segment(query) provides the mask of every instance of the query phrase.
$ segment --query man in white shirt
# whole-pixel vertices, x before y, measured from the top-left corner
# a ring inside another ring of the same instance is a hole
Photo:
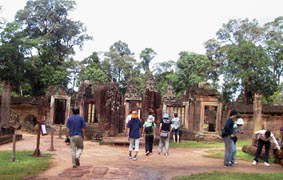
[[[271,166],[270,165],[268,161],[269,157],[269,152],[271,144],[273,142],[280,153],[280,147],[276,139],[272,133],[268,130],[258,130],[260,131],[256,131],[255,134],[258,141],[258,144],[256,154],[254,160],[252,164],[255,165],[257,164],[259,156],[260,156],[263,146],[265,146],[264,160],[265,162],[263,163],[267,166]]]

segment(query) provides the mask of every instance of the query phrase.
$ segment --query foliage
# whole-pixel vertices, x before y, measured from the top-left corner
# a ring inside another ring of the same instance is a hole
[[[145,72],[148,71],[149,71],[149,65],[153,58],[155,57],[156,53],[153,49],[149,48],[145,48],[145,49],[141,51],[140,56],[140,57],[142,61],[141,63],[143,68]]]
[[[176,63],[173,61],[166,61],[158,63],[157,63],[153,66],[154,70],[154,75],[156,82],[156,86],[159,92],[163,95],[165,95],[167,91],[168,85],[170,83],[174,84],[176,81],[176,75],[174,71],[175,71]]]
[[[276,84],[279,85],[281,81],[279,80],[282,76],[283,70],[283,44],[282,46],[283,40],[283,16],[277,18],[273,21],[265,24],[266,32],[266,49],[267,53],[271,59],[271,68],[276,77]]]
[[[82,47],[84,41],[91,38],[85,34],[85,29],[80,21],[75,21],[68,17],[69,12],[75,8],[75,2],[71,0],[28,0],[24,9],[17,12],[15,19],[15,23],[19,24],[20,33],[23,37],[19,40],[27,39],[32,43],[29,43],[30,47],[21,46],[22,49],[30,52],[29,57],[22,53],[21,55],[21,59],[25,59],[24,64],[18,66],[26,68],[23,72],[27,72],[24,75],[25,80],[30,84],[27,90],[32,89],[29,93],[33,95],[43,95],[47,87],[51,85],[60,85],[67,88],[67,85],[70,80],[71,73],[70,69],[72,66],[70,62],[68,62],[68,56],[74,54],[74,47],[77,46]],[[17,78],[19,82],[22,78],[24,74],[17,73],[18,77]],[[6,72],[7,75],[14,77],[13,72]],[[10,64],[15,67],[16,63],[13,62]],[[14,51],[17,49],[13,47],[12,50]],[[11,52],[10,54],[16,54]]]
[[[20,91],[21,82],[23,82],[24,68],[25,55],[28,55],[30,50],[31,50],[31,47],[35,42],[24,37],[22,32],[20,30],[19,24],[14,22],[15,23],[7,23],[4,28],[0,35],[0,71],[1,77],[0,75],[0,80],[5,81],[10,81],[15,91],[18,92]]]
[[[107,74],[100,68],[98,64],[89,64],[88,66],[81,71],[80,76],[80,81],[89,80],[92,82],[97,83],[102,83],[109,82],[109,78]]]
[[[187,91],[188,87],[196,85],[200,83],[201,82],[207,82],[208,80],[213,78],[213,67],[206,55],[202,55],[194,53],[184,52],[182,52],[178,54],[180,56],[177,62],[177,68],[176,77],[177,75],[176,82],[176,91],[178,92],[182,92]]]
[[[245,95],[245,103],[249,104],[253,102],[253,94],[258,93],[262,94],[265,96],[270,96],[276,91],[277,87],[276,80],[275,82],[276,77],[270,69],[272,63],[271,59],[266,52],[264,48],[266,38],[265,33],[265,28],[261,27],[255,19],[251,21],[247,19],[241,20],[237,20],[233,19],[223,26],[216,34],[216,39],[211,39],[206,42],[206,48],[208,57],[213,63],[215,65],[218,76],[222,76],[224,80],[223,89],[224,100],[228,101],[233,97],[231,97],[235,92],[240,91]]]
[[[226,179],[233,180],[237,180],[241,179],[248,180],[255,180],[253,179],[262,180],[273,180],[282,179],[283,177],[283,173],[242,173],[236,172],[238,173],[220,172],[211,172],[209,173],[205,173],[197,174],[189,176],[182,176],[174,177],[173,180],[216,180],[214,179],[221,180],[228,180]]]
[[[133,54],[129,48],[127,44],[121,41],[117,41],[119,42],[115,42],[110,48],[109,51],[105,53],[105,58],[103,62],[102,63],[102,67],[107,74],[111,77],[113,81],[118,83],[121,89],[125,90],[127,85],[127,82],[132,79],[134,75],[132,71],[135,67],[136,60],[132,57]]]
[[[276,92],[275,91],[273,95],[268,98],[264,98],[265,102],[266,100],[265,104],[281,105],[283,105],[283,84],[280,84],[280,85],[277,91]]]
[[[50,161],[51,155],[48,154],[41,157],[33,157],[31,151],[20,151],[16,152],[16,162],[12,162],[11,159],[12,152],[10,151],[1,151],[0,154],[0,160],[1,158],[0,167],[0,178],[1,180],[10,179],[22,179],[25,177],[30,176],[34,176],[47,169],[50,167]]]

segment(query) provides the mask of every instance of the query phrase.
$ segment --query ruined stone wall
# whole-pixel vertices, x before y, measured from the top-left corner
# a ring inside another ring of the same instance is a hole
[[[235,107],[234,109],[236,109],[244,120],[244,125],[242,128],[243,134],[241,134],[238,136],[242,139],[249,139],[252,137],[254,128],[254,118],[252,111],[250,107],[246,105],[243,105],[244,108],[243,109]],[[264,128],[267,129],[271,130],[274,134],[278,136],[280,131],[280,128],[283,127],[283,114],[270,114],[273,112],[268,112],[265,108],[263,111],[262,118]],[[221,127],[223,128],[228,117],[228,112],[229,114],[230,109],[226,109],[222,112],[222,116]]]
[[[113,84],[109,84],[111,85],[101,85],[95,89],[95,92],[94,92],[96,100],[95,102],[96,110],[96,114],[98,121],[98,125],[91,125],[94,129],[94,131],[98,131],[105,136],[112,136],[117,135],[117,134],[122,132],[124,128],[125,113],[124,112],[123,97],[121,93],[119,91],[117,85]]]
[[[162,115],[161,97],[160,93],[153,91],[151,91],[148,89],[147,88],[144,94],[142,102],[141,118],[144,122],[146,120],[149,114],[149,111],[153,111],[153,115],[155,116],[157,124],[158,123],[159,123],[161,119]]]

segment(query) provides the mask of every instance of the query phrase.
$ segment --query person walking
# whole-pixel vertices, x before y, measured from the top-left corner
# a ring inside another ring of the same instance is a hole
[[[143,126],[143,133],[141,133],[145,135],[145,152],[147,156],[152,153],[154,138],[155,131],[156,125],[154,122],[154,118],[155,119],[153,115],[149,115],[146,121]]]
[[[78,108],[74,108],[73,110],[72,108],[73,115],[68,119],[67,123],[67,127],[69,130],[70,141],[72,154],[72,160],[73,168],[80,166],[80,157],[82,153],[83,149],[84,130],[86,127],[85,121],[83,117],[79,115],[79,110]]]
[[[222,131],[222,137],[224,141],[225,147],[224,165],[225,167],[232,166],[232,152],[235,147],[235,144],[231,138],[235,135],[233,135],[234,121],[236,120],[237,112],[238,111],[232,110],[230,113],[229,118],[228,118]]]
[[[158,149],[158,154],[164,153],[163,154],[166,156],[170,155],[169,154],[169,142],[170,138],[171,126],[172,123],[169,118],[169,114],[165,113],[163,116],[162,121],[159,128],[160,133],[160,137]]]
[[[258,146],[257,144],[257,149],[254,160],[253,161],[252,165],[256,165],[258,163],[258,159],[261,153],[263,146],[265,146],[264,161],[265,161],[264,164],[266,166],[270,166],[269,161],[269,152],[271,144],[272,143],[274,143],[280,154],[280,147],[276,139],[273,134],[272,134],[270,130],[263,130],[265,129],[257,131],[256,130],[255,135],[257,140]]]
[[[179,143],[180,141],[180,118],[179,118],[177,113],[174,113],[174,118],[172,120],[172,129],[173,137],[173,141]]]
[[[140,131],[141,127],[142,129],[142,124],[139,118],[138,119],[138,115],[137,111],[132,111],[131,118],[132,119],[128,122],[127,127],[129,130],[129,156],[128,154],[129,159],[137,160],[137,156],[139,151]],[[132,151],[135,151],[135,155],[133,157],[132,155]]]

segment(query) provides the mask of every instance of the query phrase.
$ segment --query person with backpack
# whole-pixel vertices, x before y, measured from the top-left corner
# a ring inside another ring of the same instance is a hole
[[[179,143],[180,141],[180,118],[179,118],[177,113],[174,113],[174,118],[172,120],[172,124],[173,140],[175,144],[175,142]]]
[[[236,121],[237,113],[237,111],[233,110],[230,113],[229,118],[228,118],[222,131],[222,135],[221,135],[224,141],[225,147],[224,165],[224,167],[232,166],[233,165],[232,163],[233,149],[235,148],[235,144],[232,139],[235,135],[233,135],[234,129],[234,121]]]
[[[154,123],[154,119],[155,119],[153,115],[149,115],[146,121],[143,126],[143,133],[141,133],[145,135],[145,150],[146,156],[147,156],[152,153],[154,138],[155,131],[154,129],[156,128],[156,124]]]
[[[158,154],[164,153],[165,156],[168,156],[169,154],[169,142],[170,138],[171,126],[172,123],[169,118],[169,114],[165,113],[164,113],[161,124],[160,125],[159,129],[160,133],[160,137],[158,149]]]
[[[132,111],[131,118],[131,119],[127,124],[127,128],[129,128],[129,156],[128,154],[129,159],[137,160],[137,156],[139,151],[140,131],[141,127],[142,129],[142,124],[139,118],[138,119],[138,115],[137,111]],[[135,151],[135,155],[133,157],[132,155],[132,151]]]

